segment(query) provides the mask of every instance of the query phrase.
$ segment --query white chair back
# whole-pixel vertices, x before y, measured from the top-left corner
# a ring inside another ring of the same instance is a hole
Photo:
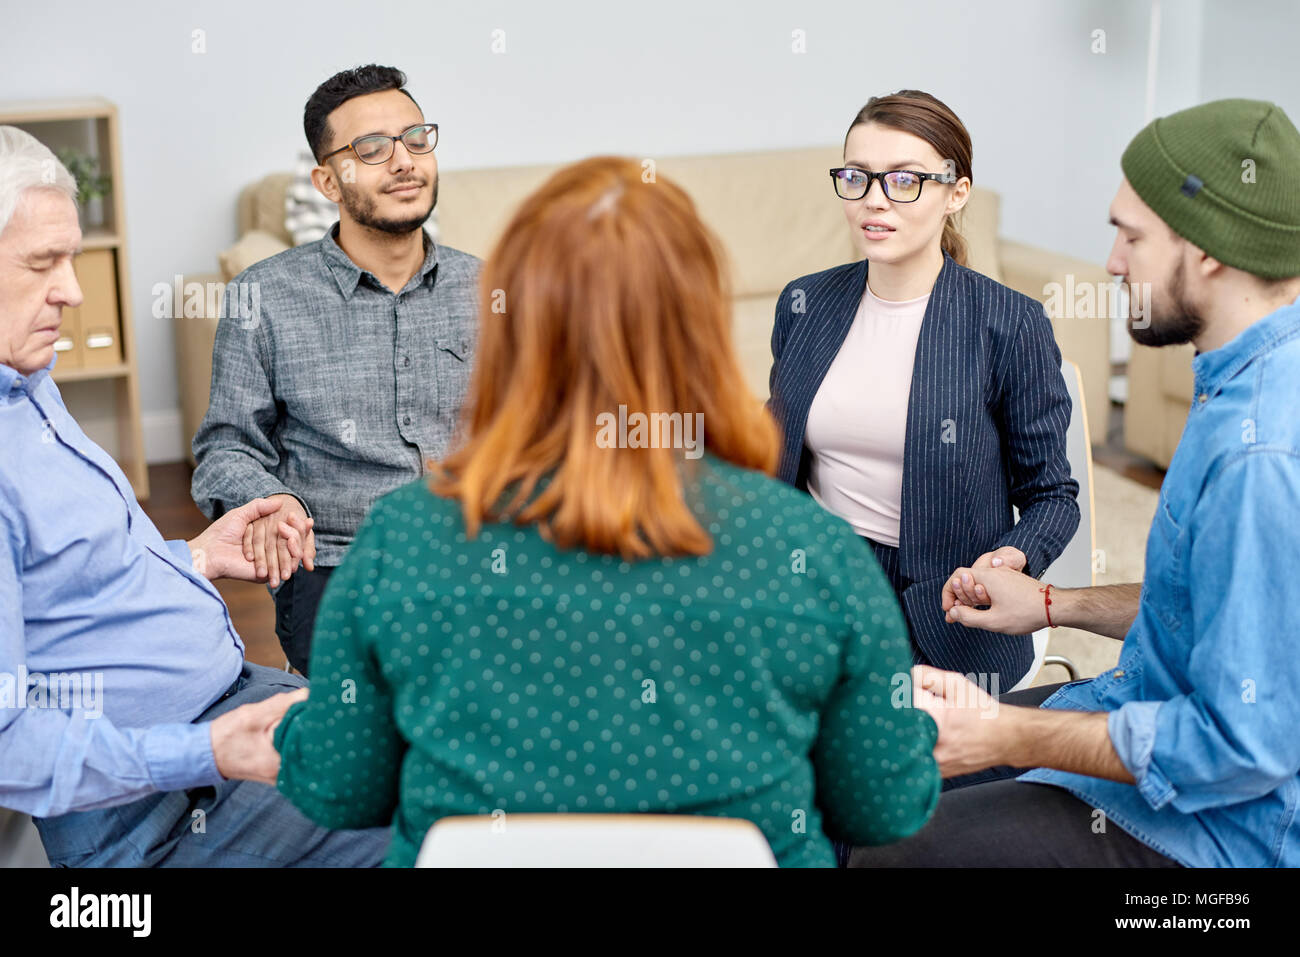
[[[439,819],[426,835],[415,865],[421,867],[776,867],[774,855],[759,829],[748,820],[691,815],[614,814],[510,814],[498,812],[491,816],[456,816]]]
[[[1072,361],[1062,360],[1062,374],[1073,405],[1066,436],[1067,454],[1072,476],[1079,482],[1078,502],[1081,515],[1078,529],[1062,553],[1043,574],[1042,581],[1064,588],[1089,587],[1095,583],[1095,516],[1093,490],[1091,442],[1080,371]],[[1031,686],[1043,664],[1046,654],[1050,629],[1045,628],[1033,633],[1035,658],[1028,672],[1011,690],[1020,690]]]

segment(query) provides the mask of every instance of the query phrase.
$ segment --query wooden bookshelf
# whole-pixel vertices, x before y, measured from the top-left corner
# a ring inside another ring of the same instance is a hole
[[[54,150],[69,147],[94,156],[110,181],[109,193],[101,200],[102,215],[94,221],[83,221],[83,259],[89,254],[110,253],[112,290],[97,284],[98,294],[116,300],[91,302],[92,290],[84,288],[87,300],[82,309],[98,309],[97,316],[110,316],[116,307],[116,332],[120,355],[115,350],[110,361],[85,362],[74,366],[57,360],[52,376],[59,385],[70,412],[81,421],[79,411],[90,416],[102,413],[104,386],[109,389],[117,441],[115,456],[140,501],[149,497],[148,475],[144,453],[134,328],[132,319],[125,223],[125,205],[117,108],[109,100],[96,97],[0,103],[0,124],[21,127]],[[99,256],[94,262],[102,266],[106,260]],[[77,394],[82,387],[88,390],[84,395]]]

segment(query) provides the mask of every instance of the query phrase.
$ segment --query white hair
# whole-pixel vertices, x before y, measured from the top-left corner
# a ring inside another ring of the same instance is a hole
[[[32,135],[17,127],[0,125],[0,235],[6,229],[25,191],[31,189],[57,189],[76,202],[78,189],[75,179],[52,151]]]

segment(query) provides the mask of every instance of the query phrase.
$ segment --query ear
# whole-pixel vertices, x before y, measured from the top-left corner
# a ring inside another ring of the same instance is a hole
[[[949,214],[954,214],[962,210],[969,200],[971,185],[971,180],[963,175],[954,185],[949,197],[945,212]]]
[[[1204,279],[1214,278],[1222,274],[1225,267],[1223,263],[1189,242],[1188,247],[1188,252],[1191,257],[1196,272]]]
[[[332,202],[338,204],[341,199],[341,190],[332,167],[321,165],[312,168],[311,175],[312,183],[321,195]]]

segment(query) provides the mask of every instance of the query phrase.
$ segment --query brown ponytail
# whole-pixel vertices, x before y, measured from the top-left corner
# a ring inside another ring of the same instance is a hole
[[[968,251],[966,241],[959,228],[954,222],[954,216],[960,217],[960,212],[946,217],[941,238],[941,247],[943,252],[948,254],[957,264],[968,267]]]
[[[965,176],[973,183],[971,139],[966,127],[951,109],[930,94],[914,90],[901,90],[893,94],[871,98],[856,116],[849,129],[865,123],[875,123],[912,134],[929,144],[944,159],[951,162],[958,179]],[[968,265],[967,245],[959,227],[959,213],[945,218],[941,241],[941,249],[960,265]]]

